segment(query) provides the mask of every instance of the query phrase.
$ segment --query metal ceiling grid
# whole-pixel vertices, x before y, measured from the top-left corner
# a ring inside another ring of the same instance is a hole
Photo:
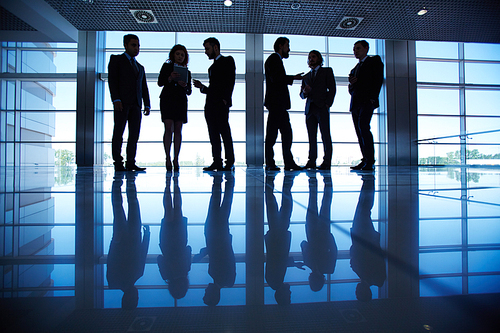
[[[479,42],[500,43],[500,0],[370,0],[366,1],[352,0],[234,0],[232,7],[225,7],[222,0],[95,0],[91,3],[83,0],[44,0],[78,30],[101,31],[147,31],[260,33],[271,34],[287,34],[389,39]],[[152,11],[158,23],[138,23],[132,15],[129,9],[144,9]],[[336,29],[344,16],[363,17],[361,22],[354,30]],[[428,9],[428,14],[421,16],[416,14],[424,6]],[[296,9],[292,9],[292,4],[298,5]]]
[[[0,30],[19,31],[35,31],[37,30],[11,13],[4,8],[0,6]]]

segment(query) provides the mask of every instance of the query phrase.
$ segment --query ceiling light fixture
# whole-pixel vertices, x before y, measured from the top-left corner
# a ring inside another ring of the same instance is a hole
[[[228,7],[232,6],[232,4],[233,4],[231,0],[225,0],[224,3],[225,6]]]
[[[300,8],[301,7],[300,3],[292,3],[291,5],[291,9],[296,10]]]
[[[426,8],[427,7],[423,7],[420,11],[418,11],[417,15],[421,16],[426,14],[428,11]]]

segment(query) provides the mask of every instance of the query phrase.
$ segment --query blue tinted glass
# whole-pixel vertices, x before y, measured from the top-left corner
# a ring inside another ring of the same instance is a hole
[[[420,41],[416,41],[416,57],[434,58],[453,59],[458,59],[458,43],[454,42],[438,42]]]
[[[460,114],[459,97],[459,89],[437,89],[417,88],[417,106],[418,114],[435,114],[458,115]]]
[[[459,69],[458,62],[421,61],[417,61],[417,82],[429,82],[452,83],[459,83]]]
[[[466,89],[465,93],[466,113],[468,115],[493,115],[500,116],[499,106],[500,104],[500,91],[488,90],[482,90]]]
[[[500,84],[500,64],[475,63],[465,63],[465,79],[466,83],[471,84]]]
[[[465,59],[478,60],[500,60],[500,44],[489,44],[469,43],[465,43],[464,46]]]

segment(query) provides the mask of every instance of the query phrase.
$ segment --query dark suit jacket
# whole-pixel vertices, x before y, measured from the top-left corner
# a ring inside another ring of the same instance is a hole
[[[119,100],[125,105],[138,105],[141,109],[143,99],[145,106],[151,107],[149,93],[147,85],[144,67],[136,61],[139,73],[136,75],[132,67],[132,65],[124,53],[120,55],[111,55],[108,67],[108,81],[110,93],[112,101]]]
[[[310,72],[305,75],[302,81],[302,86],[300,95],[302,99],[306,99],[317,107],[323,109],[327,109],[331,107],[333,103],[336,92],[336,84],[332,68],[328,67],[320,67],[317,71],[315,78],[312,80],[312,73]],[[307,85],[311,86],[312,90],[307,94],[303,94],[302,89]]]
[[[266,91],[264,105],[268,110],[278,108],[288,110],[291,106],[289,91],[287,85],[292,85],[295,76],[287,75],[281,58],[278,53],[272,53],[267,59],[265,63]]]
[[[226,107],[232,107],[232,97],[235,81],[235,71],[236,69],[233,57],[229,56],[222,56],[213,63],[208,69],[209,76],[209,86],[201,91],[202,93],[207,94],[206,103],[206,107],[210,107],[219,105],[223,99],[227,102]]]
[[[383,81],[383,68],[384,66],[379,55],[367,57],[363,63],[358,63],[351,71],[349,75],[354,75],[358,66],[360,66],[357,72],[357,82],[349,85],[349,92],[351,95],[351,102],[350,109],[360,106],[362,104],[369,103],[369,100],[373,100],[376,102],[373,104],[374,108],[379,107],[379,97],[380,91]]]

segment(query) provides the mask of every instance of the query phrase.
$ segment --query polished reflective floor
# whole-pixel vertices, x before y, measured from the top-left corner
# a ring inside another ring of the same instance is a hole
[[[206,173],[197,167],[186,167],[172,174],[159,167],[150,167],[143,173],[115,173],[112,168],[0,168],[0,184],[4,184],[0,193],[1,277],[2,309],[25,309],[63,300],[68,313],[43,324],[55,331],[69,329],[67,317],[89,309],[101,313],[121,311],[133,318],[150,318],[145,314],[139,316],[137,311],[179,308],[230,312],[236,309],[275,309],[269,311],[311,311],[315,307],[348,305],[349,313],[338,312],[348,327],[342,331],[354,330],[357,322],[375,330],[366,307],[373,311],[393,300],[404,303],[472,297],[478,305],[483,294],[497,299],[500,292],[500,168],[481,167],[381,167],[373,173],[355,173],[344,167],[335,167],[329,172],[284,172],[266,173],[262,168],[238,168],[233,172]],[[173,323],[153,319],[146,327],[151,331],[190,331],[189,321],[180,329],[172,329]],[[408,331],[428,331],[440,324],[446,329],[448,323],[420,323]],[[317,327],[311,322],[309,331],[331,331],[334,324],[326,322]],[[12,318],[4,327],[15,328],[22,324]],[[491,326],[481,318],[482,330]],[[486,312],[500,310],[486,305]],[[250,331],[247,325],[241,325],[241,331]]]

